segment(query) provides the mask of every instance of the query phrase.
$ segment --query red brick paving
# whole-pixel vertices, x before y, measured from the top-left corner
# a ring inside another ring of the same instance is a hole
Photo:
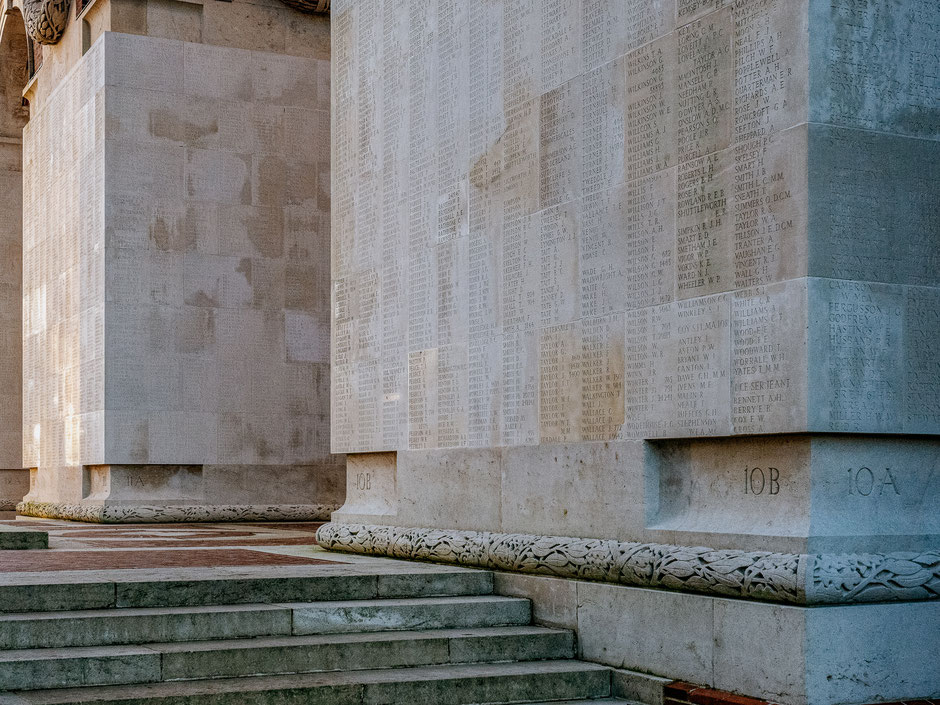
[[[728,692],[696,685],[680,681],[675,681],[663,687],[664,705],[772,705],[767,701],[756,698],[738,695]],[[926,699],[922,700],[915,700],[901,701],[894,703],[884,703],[880,705],[940,705],[940,699]]]
[[[77,551],[40,549],[25,551],[0,552],[0,573],[21,572],[37,572],[79,570],[146,569],[185,567],[216,567],[235,566],[335,564],[332,561],[242,549],[199,549],[178,551],[170,550],[135,551]]]
[[[171,531],[167,529],[161,529],[158,539],[167,540],[198,540],[216,538],[222,539],[230,537],[235,538],[242,537],[269,536],[269,534],[263,534],[253,531],[227,531],[223,530],[187,531],[173,532],[173,536],[166,536]],[[69,539],[80,538],[88,538],[99,540],[105,533],[108,538],[123,539],[139,538],[143,540],[151,538],[145,530],[116,530],[106,532],[98,531],[71,531],[67,534]]]
[[[105,539],[83,540],[81,544],[99,548],[168,548],[177,547],[182,548],[223,546],[261,546],[316,545],[315,538],[311,536],[276,538],[229,539],[223,536],[218,536],[211,540],[185,539],[163,539],[115,540]]]
[[[306,531],[315,533],[318,528],[322,526],[326,522],[279,522],[273,523],[251,523],[239,524],[242,526],[259,527],[271,530],[284,531]]]

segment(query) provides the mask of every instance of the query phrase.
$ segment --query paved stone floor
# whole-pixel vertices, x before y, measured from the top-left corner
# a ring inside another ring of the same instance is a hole
[[[0,585],[101,582],[108,581],[198,580],[235,577],[293,577],[319,575],[436,572],[454,572],[466,569],[372,557],[330,553],[316,546],[315,531],[321,524],[308,522],[161,524],[98,524],[18,517],[11,513],[0,513],[0,525],[41,529],[49,533],[49,549],[0,551]]]

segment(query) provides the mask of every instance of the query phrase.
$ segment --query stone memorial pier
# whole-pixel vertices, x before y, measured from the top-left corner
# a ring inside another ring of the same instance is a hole
[[[4,110],[0,119],[0,184],[3,212],[0,229],[0,499],[29,515],[111,522],[326,518],[343,501],[342,462],[329,450],[329,20],[324,14],[304,14],[281,3],[149,0],[3,0],[2,86]],[[314,1],[303,9],[325,11],[330,3]]]
[[[493,2],[339,0],[333,4],[332,439],[334,452],[348,453],[346,503],[320,532],[320,544],[343,550],[499,568],[501,590],[535,597],[545,622],[577,628],[582,658],[794,705],[879,702],[937,695],[940,681],[940,287],[940,6],[933,0],[504,0]]]
[[[21,93],[27,81],[29,48],[24,24],[18,12],[0,7],[0,127],[0,511],[11,511],[28,490],[28,472],[22,465],[22,367],[21,363],[22,335],[21,317],[22,239],[22,131],[29,117],[29,107],[24,104]]]

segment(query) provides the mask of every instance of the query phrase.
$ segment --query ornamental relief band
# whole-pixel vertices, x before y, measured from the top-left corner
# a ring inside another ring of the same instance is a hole
[[[340,508],[335,504],[272,505],[94,505],[32,502],[21,502],[15,507],[18,512],[35,517],[101,523],[156,523],[179,522],[272,521],[318,521],[328,520],[332,512]]]
[[[940,551],[881,554],[794,554],[732,550],[579,538],[329,523],[317,531],[317,542],[324,549],[551,576],[702,593],[720,596],[808,605],[871,602],[932,600],[940,598]]]
[[[64,34],[68,20],[71,0],[23,0],[24,21],[31,38],[38,43],[46,45],[56,44]],[[330,0],[281,0],[284,4],[303,12],[310,13],[328,13],[330,8]]]

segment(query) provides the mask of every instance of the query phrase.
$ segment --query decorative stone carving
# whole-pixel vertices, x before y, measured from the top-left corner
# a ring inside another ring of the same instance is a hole
[[[325,549],[586,580],[593,580],[650,588],[660,588],[742,598],[799,604],[822,604],[940,599],[940,552],[900,553],[881,555],[809,555],[742,551],[593,539],[329,523],[319,528],[316,541]]]
[[[144,523],[189,522],[257,521],[311,521],[328,520],[331,513],[337,509],[336,505],[129,505],[90,505],[30,502],[20,502],[16,508],[19,513],[35,517],[83,521],[97,523]]]
[[[285,4],[303,12],[312,13],[328,13],[330,8],[330,0],[281,0]]]
[[[822,554],[813,557],[812,583],[808,587],[808,599],[815,603],[867,602],[932,600],[940,598],[940,552],[928,551],[885,554]]]
[[[25,23],[28,31],[33,40],[41,44],[48,45],[57,43],[64,33],[68,22],[71,0],[24,0],[23,5]]]

